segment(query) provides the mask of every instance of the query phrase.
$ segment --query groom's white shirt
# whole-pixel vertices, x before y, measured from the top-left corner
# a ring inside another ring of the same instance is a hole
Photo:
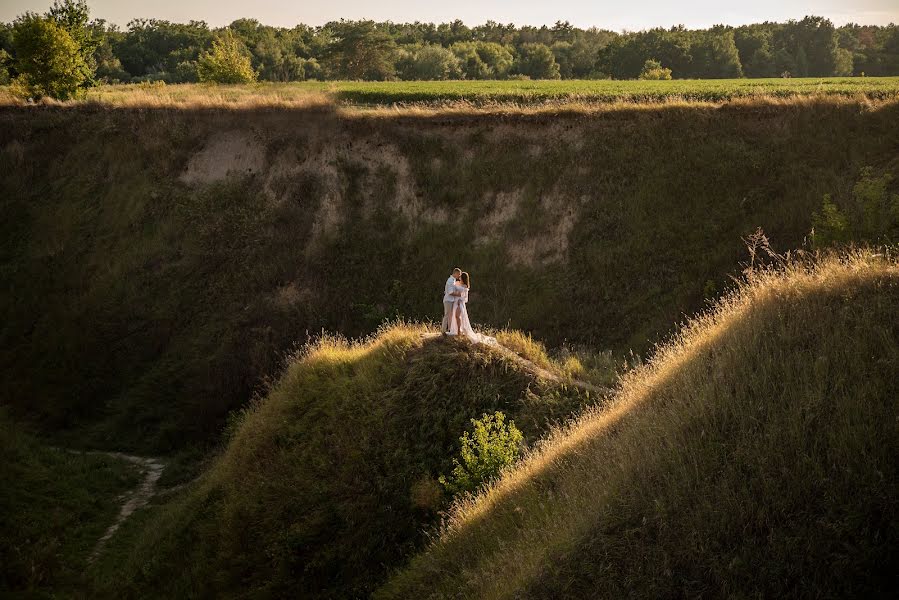
[[[445,295],[443,299],[444,302],[454,302],[458,297],[451,295],[454,290],[454,286],[456,282],[455,278],[451,275],[448,279],[445,285]]]

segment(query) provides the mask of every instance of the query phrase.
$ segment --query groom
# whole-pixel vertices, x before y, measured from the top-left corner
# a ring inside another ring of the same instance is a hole
[[[455,284],[461,276],[462,272],[460,268],[455,268],[452,272],[451,276],[446,281],[444,290],[445,294],[443,298],[444,314],[441,327],[442,333],[446,333],[449,331],[450,321],[450,317],[453,309],[453,305],[456,298],[453,294]]]

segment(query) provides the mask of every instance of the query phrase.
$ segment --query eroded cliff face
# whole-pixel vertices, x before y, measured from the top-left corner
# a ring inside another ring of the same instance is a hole
[[[1,266],[9,287],[2,297],[4,401],[59,425],[103,417],[153,447],[164,448],[217,433],[226,412],[246,401],[263,376],[277,372],[283,352],[324,329],[354,336],[371,332],[386,318],[437,319],[442,280],[458,264],[473,274],[470,311],[476,323],[525,329],[552,345],[580,342],[601,349],[644,352],[679,320],[702,307],[704,295],[724,287],[746,257],[741,238],[761,226],[779,251],[801,246],[824,194],[846,194],[865,165],[896,171],[899,111],[894,103],[873,109],[846,101],[764,105],[635,107],[592,114],[431,116],[342,115],[322,109],[237,111],[20,108],[0,111],[0,189],[4,214]]]
[[[512,265],[535,267],[564,261],[579,208],[590,203],[590,194],[573,197],[556,184],[537,195],[536,206],[528,207],[528,182],[500,182],[505,189],[473,190],[465,179],[468,172],[479,168],[478,148],[486,144],[502,147],[505,143],[526,144],[523,155],[521,146],[508,149],[525,162],[539,160],[546,148],[563,145],[575,150],[583,147],[582,130],[558,125],[542,125],[534,132],[511,126],[488,128],[486,139],[479,139],[477,126],[436,128],[426,143],[461,150],[461,156],[433,156],[424,164],[411,165],[422,157],[409,155],[389,131],[371,131],[360,137],[356,131],[334,124],[328,132],[317,126],[292,131],[292,139],[270,138],[272,132],[246,127],[210,132],[177,179],[195,189],[217,184],[227,184],[249,178],[257,178],[258,191],[272,207],[310,200],[309,185],[314,184],[311,234],[303,240],[308,254],[342,233],[350,214],[369,222],[379,209],[406,227],[405,241],[411,241],[424,224],[452,228],[470,226],[467,243],[476,247],[498,242],[506,248]],[[460,202],[450,206],[428,191],[418,178],[442,177],[446,185],[473,192]],[[535,231],[527,237],[505,236],[507,228],[535,221]]]

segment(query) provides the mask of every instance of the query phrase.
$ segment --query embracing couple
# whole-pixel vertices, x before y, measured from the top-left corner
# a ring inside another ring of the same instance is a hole
[[[442,334],[454,336],[462,334],[475,343],[495,343],[495,338],[482,335],[475,332],[471,325],[467,309],[467,305],[471,283],[469,274],[456,267],[445,283],[443,302],[444,312],[442,324]]]

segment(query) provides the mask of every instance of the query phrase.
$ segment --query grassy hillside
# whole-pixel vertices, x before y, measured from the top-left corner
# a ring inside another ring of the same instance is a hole
[[[89,556],[98,540],[119,511],[117,496],[133,487],[138,480],[137,468],[127,462],[103,455],[75,454],[56,448],[48,447],[14,424],[4,410],[0,410],[0,503],[0,595],[18,593],[37,598],[50,597],[49,589],[61,594],[71,594],[85,584],[81,577]]]
[[[622,353],[645,351],[681,318],[724,289],[747,255],[741,239],[761,225],[778,251],[802,245],[825,193],[842,202],[868,165],[878,174],[899,174],[899,103],[816,99],[710,105],[683,104],[619,106],[596,112],[529,113],[347,112],[319,105],[303,109],[112,109],[91,105],[68,107],[5,107],[0,112],[0,271],[6,284],[0,295],[0,403],[85,446],[160,453],[217,436],[229,411],[244,404],[265,377],[277,374],[284,353],[323,329],[357,337],[371,332],[388,317],[440,318],[440,288],[449,268],[460,264],[473,274],[471,313],[478,323],[526,330],[555,347],[566,343]]]
[[[233,422],[226,451],[200,480],[179,497],[147,513],[119,537],[92,574],[103,597],[146,597],[150,589],[157,597],[227,597],[237,595],[266,597],[365,597],[388,570],[422,546],[427,531],[450,500],[437,481],[439,475],[448,474],[459,451],[459,437],[472,427],[468,420],[500,409],[513,420],[529,443],[597,397],[534,373],[528,365],[490,347],[474,346],[464,340],[442,339],[423,326],[395,325],[358,344],[325,338],[297,356],[271,391]],[[553,376],[566,377],[537,344],[527,344],[528,357],[550,368]]]
[[[899,267],[894,258],[864,253],[810,267],[795,264],[784,271],[755,274],[741,290],[692,322],[646,365],[628,374],[612,404],[589,411],[569,428],[560,430],[486,493],[456,506],[441,537],[376,595],[380,598],[475,597],[479,598],[706,597],[889,597],[895,590],[899,540],[899,462],[899,378]]]

